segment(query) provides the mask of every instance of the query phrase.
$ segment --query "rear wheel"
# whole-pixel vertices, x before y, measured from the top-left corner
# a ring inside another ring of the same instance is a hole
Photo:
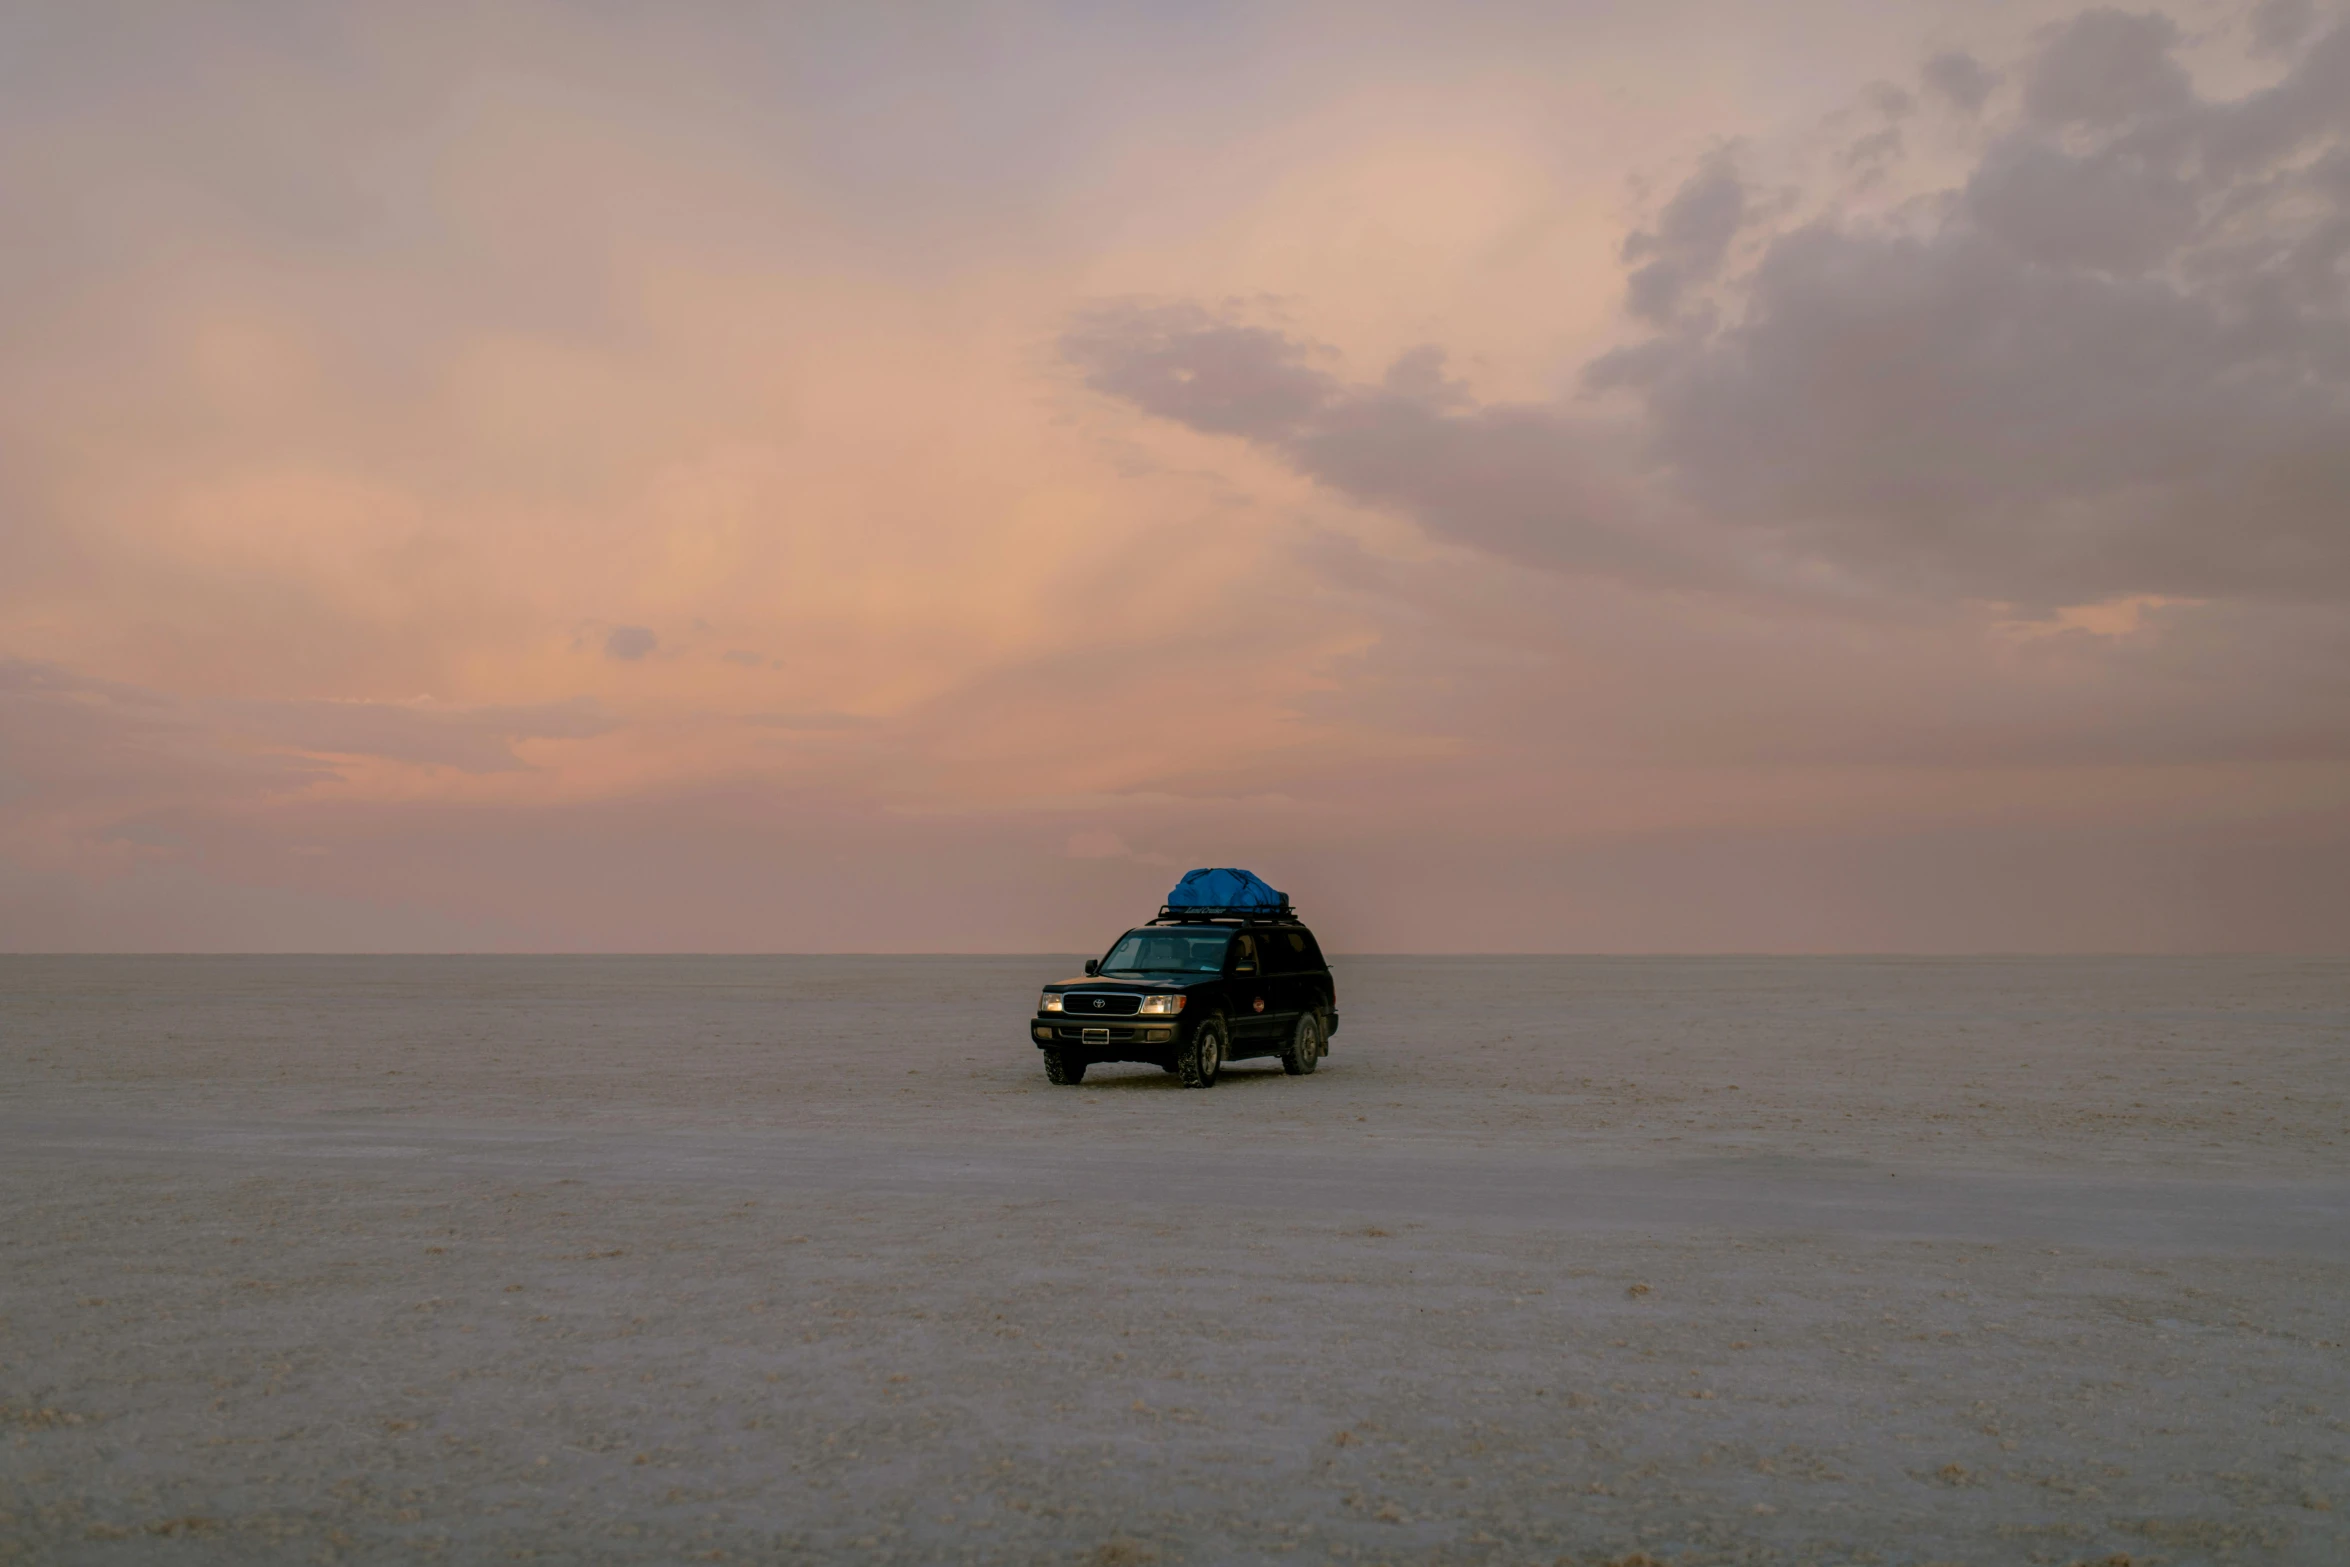
[[[1218,1079],[1225,1055],[1224,1024],[1219,1017],[1203,1023],[1184,1046],[1177,1062],[1177,1070],[1185,1088],[1206,1088],[1214,1086]]]
[[[1284,1072],[1290,1075],[1306,1075],[1315,1071],[1322,1053],[1322,1041],[1318,1017],[1310,1012],[1300,1017],[1290,1043],[1280,1057]]]
[[[1085,1058],[1068,1054],[1058,1050],[1048,1049],[1043,1054],[1046,1074],[1049,1082],[1055,1085],[1068,1086],[1081,1084],[1089,1064]]]

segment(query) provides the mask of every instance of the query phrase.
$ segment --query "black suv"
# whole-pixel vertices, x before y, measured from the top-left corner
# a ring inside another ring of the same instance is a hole
[[[1181,1076],[1185,1087],[1213,1087],[1225,1061],[1277,1056],[1289,1075],[1313,1073],[1338,1026],[1333,979],[1312,932],[1285,907],[1265,910],[1211,911],[1165,909],[1150,924],[1127,932],[1102,959],[1085,963],[1086,978],[1046,985],[1031,1030],[1052,1084],[1077,1085],[1091,1064],[1114,1061],[1148,1062]]]

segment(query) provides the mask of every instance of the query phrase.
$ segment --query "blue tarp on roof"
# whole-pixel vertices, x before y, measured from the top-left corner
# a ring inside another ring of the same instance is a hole
[[[1166,905],[1173,909],[1226,908],[1274,908],[1286,903],[1287,898],[1248,870],[1235,868],[1202,868],[1188,871],[1166,898]]]

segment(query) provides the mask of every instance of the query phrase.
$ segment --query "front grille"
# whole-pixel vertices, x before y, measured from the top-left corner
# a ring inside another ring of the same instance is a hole
[[[1136,994],[1071,992],[1064,995],[1064,1013],[1072,1016],[1093,1017],[1132,1016],[1138,1012],[1141,998]]]

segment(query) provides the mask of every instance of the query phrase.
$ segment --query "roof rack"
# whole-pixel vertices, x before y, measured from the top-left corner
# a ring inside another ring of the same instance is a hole
[[[1294,924],[1301,923],[1292,905],[1285,900],[1280,905],[1248,907],[1211,907],[1177,908],[1164,904],[1150,924],[1187,924],[1233,922],[1244,924]]]

